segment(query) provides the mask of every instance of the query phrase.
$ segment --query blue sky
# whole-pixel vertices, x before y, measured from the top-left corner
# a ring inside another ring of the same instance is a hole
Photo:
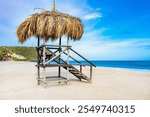
[[[84,25],[84,30],[85,28],[84,34],[81,40],[75,42],[71,42],[72,47],[88,58],[92,60],[150,60],[150,12],[149,14],[150,8],[150,0],[56,0],[56,10],[67,13],[81,18]],[[28,40],[27,42],[22,45],[17,42],[16,33],[17,26],[23,21],[30,15],[38,11],[32,10],[35,8],[43,8],[47,10],[51,10],[52,0],[10,0],[4,1],[6,0],[0,0],[0,45],[3,46],[32,46],[32,45],[36,46],[37,41],[33,38]],[[66,39],[63,38],[63,43],[66,44]],[[58,43],[57,41],[55,42],[48,42],[54,44]]]

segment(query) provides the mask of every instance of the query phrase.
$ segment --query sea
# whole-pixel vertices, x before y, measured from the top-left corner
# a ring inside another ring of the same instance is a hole
[[[102,67],[117,68],[127,69],[136,70],[149,71],[150,73],[150,61],[90,61],[98,67]],[[86,64],[88,63],[85,61],[80,61],[81,63]],[[72,60],[71,63],[74,63]]]

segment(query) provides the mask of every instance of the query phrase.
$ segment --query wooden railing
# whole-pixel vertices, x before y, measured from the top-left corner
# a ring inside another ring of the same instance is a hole
[[[77,52],[71,48],[69,49],[74,52],[76,54],[82,58],[88,63],[89,63],[90,69],[90,83],[92,79],[93,67],[96,67],[96,65],[95,65],[84,57]],[[82,72],[82,65],[80,65],[80,72]],[[86,66],[87,66],[87,65],[86,64]]]
[[[95,65],[90,61],[88,60],[80,54],[71,48],[71,46],[61,45],[42,45],[38,47],[38,49],[43,48],[43,52],[44,54],[45,53],[45,49],[44,48],[51,50],[52,49],[53,50],[57,50],[53,53],[57,54],[55,53],[60,52],[58,54],[49,60],[47,61],[43,61],[44,66],[45,65],[57,58],[58,58],[63,54],[67,56],[73,60],[77,63],[79,64],[76,64],[80,66],[80,69],[79,67],[81,74],[83,70],[82,71],[82,67],[89,66],[90,68],[90,76],[89,77],[91,82],[92,78],[93,67],[96,67],[96,65]],[[88,64],[84,64],[81,62],[77,60],[69,54],[68,53],[69,49],[71,51],[86,61]],[[43,54],[43,58],[45,55]],[[65,49],[62,49],[63,48]],[[68,52],[65,52],[66,51]]]

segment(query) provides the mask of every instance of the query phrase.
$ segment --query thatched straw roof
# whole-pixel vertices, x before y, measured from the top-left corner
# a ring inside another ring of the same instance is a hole
[[[43,11],[39,13],[33,14],[29,17],[22,23],[19,26],[17,30],[18,41],[22,43],[26,41],[29,38],[33,36],[37,38],[41,38],[47,40],[45,41],[51,40],[55,40],[60,37],[64,35],[65,35],[71,39],[74,40],[78,40],[82,37],[83,31],[83,26],[80,19],[75,17],[73,17],[67,14],[61,13],[57,11],[55,11],[55,4],[52,11]]]

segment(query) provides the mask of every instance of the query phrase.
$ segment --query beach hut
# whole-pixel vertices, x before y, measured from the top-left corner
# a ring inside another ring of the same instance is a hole
[[[92,66],[96,67],[95,65],[84,57],[74,50],[72,48],[69,43],[70,40],[80,40],[82,36],[84,31],[82,23],[80,19],[76,17],[71,16],[67,14],[62,13],[55,10],[55,1],[53,1],[52,11],[50,11],[42,10],[41,12],[33,14],[27,18],[24,22],[20,24],[17,30],[18,42],[23,43],[29,38],[33,36],[33,37],[37,38],[37,48],[36,46],[37,52],[37,66],[36,64],[37,70],[37,79],[38,85],[42,84],[45,86],[55,78],[58,81],[64,81],[68,84],[70,80],[70,78],[66,75],[66,77],[62,77],[61,74],[61,68],[63,68],[68,72],[66,73],[70,73],[77,77],[80,81],[83,80],[90,82],[91,82],[92,76]],[[83,75],[82,69],[83,65],[85,68],[85,65],[80,62],[70,55],[70,51],[77,55],[86,61],[88,66],[90,66],[90,75],[89,77],[84,74]],[[47,76],[46,73],[46,68],[49,67],[58,67],[58,75],[56,76]],[[48,40],[54,41],[56,40],[59,39],[59,44],[57,45],[47,45]],[[69,63],[70,59],[71,59],[76,62],[79,66],[80,70],[79,70],[71,64]],[[62,36],[63,36],[67,37],[66,41],[68,45],[63,45],[61,44]],[[40,72],[40,68],[43,68],[43,73],[42,78]],[[62,58],[62,55],[66,55],[67,60],[64,60],[64,58]],[[42,45],[40,40],[44,40]]]

